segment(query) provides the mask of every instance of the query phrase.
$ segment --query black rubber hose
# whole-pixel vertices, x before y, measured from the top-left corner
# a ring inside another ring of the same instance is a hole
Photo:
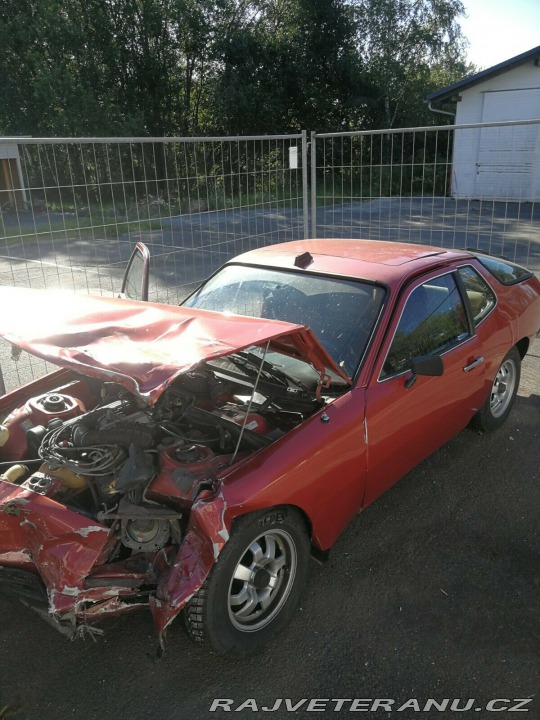
[[[83,424],[79,424],[73,431],[72,437],[75,447],[86,447],[102,445],[118,445],[127,447],[132,443],[136,446],[145,449],[153,447],[155,443],[153,433],[138,423],[117,423],[113,427],[102,429],[91,429]]]

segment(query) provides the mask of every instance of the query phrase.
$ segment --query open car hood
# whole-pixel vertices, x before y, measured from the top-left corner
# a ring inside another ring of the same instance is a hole
[[[0,306],[4,308],[0,321],[0,335],[23,350],[52,363],[91,376],[117,382],[151,403],[155,402],[175,377],[193,368],[202,361],[227,355],[254,345],[265,346],[268,342],[271,349],[308,362],[322,374],[331,371],[350,383],[350,379],[337,365],[307,327],[280,321],[231,315],[190,308],[112,298],[105,298],[76,295],[67,292],[0,287]]]

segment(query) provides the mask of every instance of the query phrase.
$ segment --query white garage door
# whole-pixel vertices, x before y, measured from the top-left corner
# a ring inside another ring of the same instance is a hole
[[[523,201],[537,199],[539,194],[540,164],[540,125],[524,125],[505,128],[486,128],[481,130],[478,152],[476,187],[476,194],[478,198]],[[484,93],[482,122],[492,122],[540,118],[540,88],[535,89],[522,89]]]

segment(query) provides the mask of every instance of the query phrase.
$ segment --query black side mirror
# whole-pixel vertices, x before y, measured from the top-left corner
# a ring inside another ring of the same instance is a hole
[[[427,355],[429,356],[416,357],[412,358],[410,366],[412,376],[406,380],[405,386],[407,389],[415,383],[418,376],[439,376],[443,375],[444,369],[442,357],[439,355]]]

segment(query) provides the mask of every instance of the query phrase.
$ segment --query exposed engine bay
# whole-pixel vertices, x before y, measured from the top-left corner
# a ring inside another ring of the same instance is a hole
[[[297,425],[321,405],[307,389],[279,382],[272,397],[272,377],[259,384],[269,395],[263,395],[247,385],[246,376],[229,377],[222,363],[180,376],[166,391],[155,406],[151,407],[117,384],[82,378],[31,399],[11,412],[0,427],[1,474],[4,478],[50,498],[99,522],[115,526],[119,543],[110,556],[124,556],[126,551],[155,552],[169,544],[179,544],[182,534],[182,519],[202,489],[211,489],[218,475],[253,452],[266,446]]]

